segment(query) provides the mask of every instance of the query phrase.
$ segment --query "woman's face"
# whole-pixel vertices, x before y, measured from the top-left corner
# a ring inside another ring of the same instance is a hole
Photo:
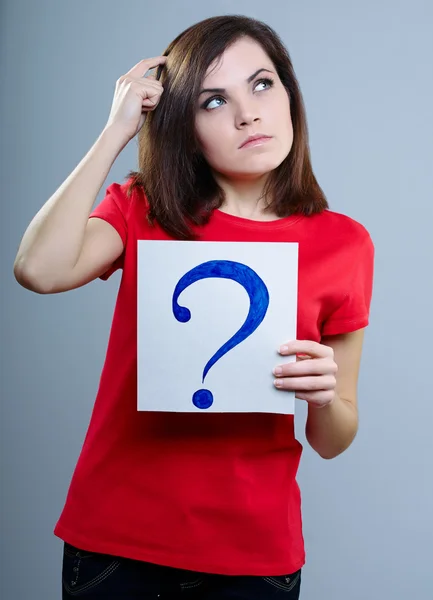
[[[231,179],[254,179],[262,176],[279,166],[289,153],[293,143],[293,132],[288,94],[277,74],[273,63],[260,45],[250,38],[242,38],[226,50],[219,61],[210,65],[202,86],[203,91],[199,96],[196,115],[196,130],[203,154],[213,170]],[[258,134],[268,137],[241,147],[248,137]]]

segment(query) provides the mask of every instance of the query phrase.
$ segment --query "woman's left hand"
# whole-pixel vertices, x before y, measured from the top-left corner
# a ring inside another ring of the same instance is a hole
[[[297,358],[296,362],[281,364],[274,368],[273,373],[276,377],[274,384],[277,389],[296,392],[295,397],[306,401],[318,408],[329,405],[335,399],[336,377],[338,367],[334,360],[334,350],[330,347],[310,340],[293,340],[284,344],[279,351],[281,355],[287,356],[296,354]]]

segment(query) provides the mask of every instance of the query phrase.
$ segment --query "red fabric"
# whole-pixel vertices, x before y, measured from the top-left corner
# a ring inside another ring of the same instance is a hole
[[[112,223],[125,242],[124,253],[101,278],[106,279],[117,269],[123,269],[109,340],[106,358],[90,423],[72,479],[63,510],[54,530],[55,535],[80,548],[186,569],[232,575],[276,575],[294,572],[304,565],[305,557],[301,515],[301,500],[296,475],[303,446],[294,438],[294,415],[137,412],[136,387],[137,239],[170,239],[159,227],[151,228],[146,221],[144,195],[136,190],[130,200],[125,195],[126,184],[113,183],[107,188],[105,197],[90,215]],[[299,256],[297,339],[320,341],[323,334],[335,334],[353,331],[368,325],[372,289],[374,245],[364,226],[347,216],[328,210],[310,217],[295,215],[273,222],[258,222],[229,215],[217,210],[202,231],[204,241],[299,242]],[[284,265],[279,266],[284,277]]]

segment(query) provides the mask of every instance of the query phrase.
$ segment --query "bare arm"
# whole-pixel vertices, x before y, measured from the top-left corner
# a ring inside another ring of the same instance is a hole
[[[81,251],[84,247],[85,236],[89,238],[86,242],[87,248],[93,248],[94,252],[85,252],[89,273],[97,277],[102,269],[111,263],[122,252],[123,244],[119,235],[112,226],[97,219],[88,219],[97,196],[115,160],[127,142],[114,129],[106,128],[100,135],[90,150],[74,170],[36,214],[27,228],[21,241],[14,264],[14,273],[18,282],[25,287],[39,293],[47,293],[69,289],[68,279],[79,261]],[[80,273],[84,283],[87,277],[85,273]]]
[[[348,333],[322,337],[321,343],[333,349],[334,360],[338,367],[336,378],[335,396],[333,401],[325,407],[316,408],[309,402],[306,428],[306,438],[310,445],[322,458],[329,459],[335,458],[349,447],[353,441],[358,430],[358,418],[357,393],[358,381],[365,329],[364,328]]]
[[[22,286],[39,293],[53,293],[75,288],[99,276],[123,251],[123,242],[115,228],[101,219],[89,219],[96,198],[115,160],[121,151],[143,126],[147,113],[157,107],[164,88],[153,76],[144,77],[148,70],[165,63],[166,57],[160,56],[142,60],[117,80],[113,101],[107,124],[93,146],[75,169],[42,207],[31,221],[21,241],[14,263],[14,273],[17,280]]]

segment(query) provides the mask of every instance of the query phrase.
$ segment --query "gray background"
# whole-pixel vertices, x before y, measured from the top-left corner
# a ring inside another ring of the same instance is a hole
[[[93,144],[108,118],[116,79],[142,58],[159,54],[173,37],[190,24],[211,15],[238,12],[263,19],[276,28],[289,48],[306,102],[314,170],[333,208],[364,223],[376,245],[376,273],[370,325],[366,334],[359,386],[360,432],[351,448],[335,460],[324,461],[310,449],[303,436],[307,405],[297,400],[297,434],[305,447],[300,472],[308,563],[305,567],[302,600],[430,599],[433,587],[432,390],[432,162],[432,107],[433,7],[431,1],[314,0],[179,2],[107,1],[3,0],[1,4],[1,371],[1,597],[7,600],[60,599],[61,541],[52,535],[87,427],[104,358],[120,275],[119,271],[107,282],[97,281],[66,294],[42,296],[27,291],[15,281],[12,268],[19,241],[34,214],[65,179]],[[128,169],[136,167],[136,138],[121,152],[98,198],[99,202],[108,183],[121,180]]]

